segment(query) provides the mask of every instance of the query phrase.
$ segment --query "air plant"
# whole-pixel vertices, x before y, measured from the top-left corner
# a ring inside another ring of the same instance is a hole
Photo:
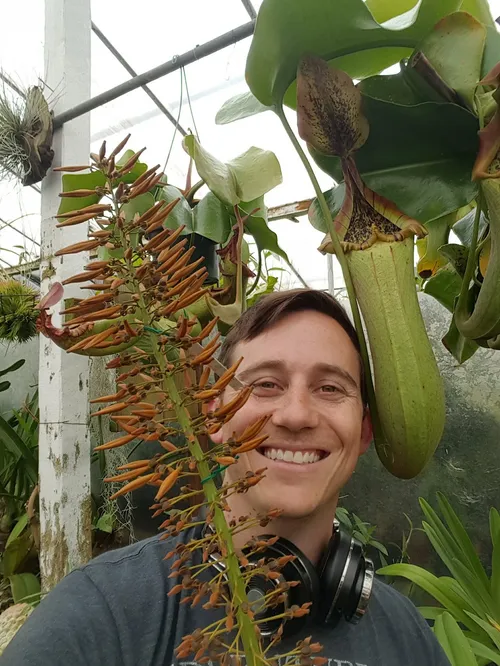
[[[24,343],[37,335],[36,324],[38,312],[35,306],[38,299],[37,291],[22,283],[12,279],[0,280],[0,341]]]
[[[52,115],[42,91],[39,87],[33,86],[15,98],[4,89],[0,91],[0,179],[5,180],[15,178],[19,179],[23,185],[31,185],[42,180],[51,165],[54,153],[51,147],[53,131]]]
[[[153,516],[165,514],[162,538],[168,539],[196,526],[206,525],[200,537],[188,540],[166,554],[173,576],[179,578],[169,595],[181,595],[181,603],[199,604],[217,613],[207,615],[207,625],[184,637],[176,652],[178,659],[193,655],[198,663],[238,664],[244,655],[249,666],[271,666],[277,657],[300,657],[301,663],[316,666],[326,661],[316,655],[321,648],[306,638],[285,654],[277,655],[284,620],[306,616],[310,605],[283,607],[283,591],[294,583],[276,582],[290,558],[267,561],[261,552],[276,541],[276,536],[253,539],[241,554],[234,549],[233,536],[250,527],[266,527],[280,512],[276,508],[263,515],[243,516],[236,520],[227,521],[228,500],[233,494],[246,492],[262,480],[266,469],[258,469],[230,485],[217,483],[220,473],[243,453],[253,450],[267,438],[261,433],[267,421],[265,417],[222,444],[208,447],[202,444],[232,418],[250,397],[252,388],[240,385],[235,376],[240,361],[226,369],[213,357],[220,345],[216,316],[203,326],[186,309],[208,293],[205,281],[207,273],[200,260],[192,261],[192,249],[186,250],[186,239],[182,240],[182,227],[173,231],[163,226],[177,202],[156,202],[144,212],[130,216],[127,204],[156,186],[161,177],[153,167],[127,185],[123,180],[138,160],[141,150],[118,168],[115,158],[125,145],[126,139],[107,156],[105,142],[89,167],[60,167],[59,171],[89,170],[104,173],[105,183],[98,188],[101,202],[59,214],[59,228],[96,221],[100,230],[89,233],[87,240],[57,251],[57,256],[90,251],[99,253],[82,272],[62,282],[76,285],[95,294],[66,304],[61,313],[67,317],[62,328],[53,327],[48,309],[62,297],[63,286],[56,284],[40,304],[39,330],[69,352],[90,355],[113,355],[106,368],[118,371],[116,393],[92,400],[98,408],[92,416],[108,414],[124,433],[95,450],[116,449],[136,439],[158,442],[158,452],[152,458],[123,464],[109,482],[123,482],[123,486],[111,497],[115,498],[147,485],[157,488]],[[261,634],[262,620],[249,602],[246,591],[251,579],[257,575],[276,584],[264,599],[279,624],[267,647]],[[234,399],[213,409],[213,401],[230,385],[237,389]],[[92,189],[62,193],[62,197],[89,197],[97,193]],[[211,559],[215,552],[222,567],[212,568]],[[235,207],[235,216],[242,225],[240,211]],[[213,368],[219,379],[210,383]]]

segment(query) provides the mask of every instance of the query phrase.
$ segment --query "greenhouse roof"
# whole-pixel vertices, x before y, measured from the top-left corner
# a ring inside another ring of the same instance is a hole
[[[190,130],[198,134],[205,148],[222,160],[231,159],[253,145],[274,151],[280,161],[284,181],[266,196],[266,205],[273,207],[313,197],[312,187],[275,114],[266,113],[223,126],[215,124],[215,114],[227,99],[247,90],[244,76],[245,64],[251,37],[246,37],[165,76],[149,84],[149,92],[140,88],[91,111],[91,151],[97,151],[104,138],[112,145],[131,132],[130,146],[136,149],[146,146],[145,160],[151,165],[168,161],[166,171],[170,182],[180,185],[185,181],[189,158],[182,148],[181,134]],[[172,1],[143,0],[140,4],[115,0],[92,0],[91,78],[93,98],[129,80],[133,72],[140,74],[244,25],[250,23],[262,0],[219,0],[215,3],[199,0]],[[14,84],[24,89],[44,79],[44,3],[31,0],[18,0],[4,7],[2,38],[0,45],[0,69]],[[0,183],[0,265],[4,268],[37,259],[40,248],[40,187],[23,187],[13,180]],[[292,263],[310,286],[326,286],[326,261],[319,256],[316,249],[323,236],[302,219],[298,224],[283,218],[271,223]],[[327,175],[316,169],[321,186],[327,189],[331,182]],[[493,15],[500,15],[500,0],[489,0]],[[46,92],[50,100],[61,94],[61,88]],[[336,272],[336,286],[341,284],[341,274]]]

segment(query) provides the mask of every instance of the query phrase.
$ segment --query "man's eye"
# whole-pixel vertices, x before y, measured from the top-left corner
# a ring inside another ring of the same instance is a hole
[[[277,384],[275,382],[269,381],[259,381],[261,382],[256,382],[253,384],[254,388],[258,389],[271,390],[278,388]]]
[[[340,390],[337,386],[331,385],[323,385],[320,390],[325,393],[335,393],[340,391]]]

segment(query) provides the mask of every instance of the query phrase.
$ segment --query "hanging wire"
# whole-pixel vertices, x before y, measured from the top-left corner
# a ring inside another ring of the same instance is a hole
[[[184,67],[181,68],[181,69],[184,80],[190,113],[193,124],[193,125],[195,132],[196,137],[200,142],[200,139],[195,120],[191,103],[191,100],[189,92],[187,79],[186,72]]]
[[[177,118],[177,124],[175,125],[173,134],[170,146],[165,163],[163,169],[163,173],[166,173],[167,166],[172,152],[175,140],[177,133],[177,127],[178,127],[182,109],[183,101],[184,88],[183,67],[180,70],[180,95],[179,108]]]

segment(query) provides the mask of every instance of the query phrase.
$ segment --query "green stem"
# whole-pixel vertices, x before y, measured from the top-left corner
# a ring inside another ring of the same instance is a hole
[[[378,414],[368,349],[363,329],[361,317],[356,297],[355,289],[345,255],[336,231],[331,213],[313,169],[301,145],[289,124],[282,105],[275,106],[275,111],[280,119],[292,143],[308,174],[314,189],[332,241],[337,258],[341,267],[357,334],[359,339],[361,355],[365,373],[365,378],[369,405],[375,441],[382,442],[384,437]]]
[[[262,272],[262,251],[258,250],[258,263],[256,277],[251,287],[250,288],[246,293],[246,294],[247,299],[255,289],[256,288],[261,276]]]

